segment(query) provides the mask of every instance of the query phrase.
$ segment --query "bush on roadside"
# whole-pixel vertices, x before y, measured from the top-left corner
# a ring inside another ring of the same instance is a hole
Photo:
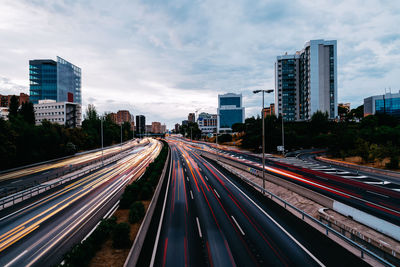
[[[130,223],[136,223],[138,222],[144,217],[145,213],[145,208],[142,202],[138,201],[136,201],[131,205],[129,215],[129,219]]]
[[[113,228],[112,235],[113,247],[119,249],[127,248],[130,246],[131,242],[129,236],[130,231],[130,227],[129,224],[125,223],[119,223]]]
[[[126,187],[124,192],[121,198],[120,203],[120,208],[125,209],[129,208],[131,204],[132,203],[137,200],[138,196],[140,192],[140,185],[137,183],[132,183]]]
[[[88,266],[91,260],[95,254],[101,247],[104,242],[109,236],[116,224],[116,217],[112,217],[106,220],[102,220],[98,227],[93,232],[88,238],[81,243],[79,243],[72,248],[64,257],[64,265],[62,266],[73,267]]]

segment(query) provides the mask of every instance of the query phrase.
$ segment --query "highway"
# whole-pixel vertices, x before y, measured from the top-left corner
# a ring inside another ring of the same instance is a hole
[[[277,176],[315,191],[346,204],[394,224],[395,225],[400,225],[400,192],[387,188],[363,182],[347,177],[343,177],[334,173],[326,173],[321,169],[310,169],[304,164],[303,166],[295,165],[288,161],[266,158],[266,165],[265,169],[267,173]],[[257,170],[262,170],[262,160],[260,157],[235,149],[202,142],[193,143],[186,141],[184,142],[196,149],[216,153],[221,157],[226,158]]]
[[[68,172],[71,168],[75,169],[95,161],[101,159],[103,153],[104,158],[136,146],[140,146],[145,145],[147,141],[141,140],[139,144],[137,141],[129,141],[120,146],[121,145],[105,148],[103,152],[98,149],[82,153],[78,153],[74,156],[59,160],[36,164],[30,167],[22,168],[18,168],[15,170],[0,172],[0,196],[8,191],[15,191],[19,188],[23,188],[40,183],[47,180],[49,176],[52,177],[62,173]]]
[[[305,266],[321,266],[336,265],[359,266],[364,264],[362,261],[283,209],[272,201],[263,197],[256,191],[240,182],[225,171],[199,156],[198,149],[185,142],[175,139],[169,139],[172,163],[165,198],[165,204],[152,256],[151,266],[263,266],[271,265],[280,266],[300,265]]]
[[[0,218],[0,266],[50,266],[60,263],[62,257],[75,243],[80,242],[108,211],[115,206],[123,191],[124,186],[133,179],[138,178],[148,165],[158,154],[162,145],[157,141],[151,140],[149,144],[143,147],[136,147],[124,158],[92,173],[77,179],[71,183],[58,187],[56,192],[42,196],[42,198],[17,209]]]

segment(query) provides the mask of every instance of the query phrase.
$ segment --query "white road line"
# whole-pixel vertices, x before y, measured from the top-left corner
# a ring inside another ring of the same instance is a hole
[[[118,200],[114,206],[109,210],[103,218],[104,219],[105,219],[109,218],[114,211],[119,207],[116,206],[118,206],[120,201]]]
[[[190,193],[192,200],[194,199],[192,191],[190,189]]]
[[[208,181],[208,180],[207,176],[204,176],[207,181]]]
[[[152,267],[154,266],[154,263],[157,249],[159,241],[159,239],[161,231],[162,223],[164,216],[166,203],[169,189],[170,183],[171,172],[172,168],[170,168],[170,169],[167,186],[166,190],[165,195],[162,212],[160,217],[159,226],[157,232],[156,240],[155,241],[152,255],[150,265]],[[170,166],[172,166],[172,155],[171,153],[170,160]]]
[[[381,194],[371,191],[366,191],[369,193],[383,197],[388,198],[390,197],[382,194]]]
[[[198,228],[200,238],[202,238],[202,234],[200,225],[198,217],[196,217],[196,220]]]
[[[186,168],[184,168],[185,173],[186,172]]]
[[[8,263],[9,264],[4,265],[4,267],[8,267],[15,263],[17,261],[25,254],[29,251],[25,250],[24,251]]]
[[[211,165],[214,169],[232,185],[240,192],[252,203],[265,215],[276,225],[291,239],[304,251],[321,266],[326,266],[320,261],[308,250],[285,229],[277,222],[265,211],[256,203],[239,188],[231,181],[217,169],[213,166]]]
[[[189,183],[189,179],[187,175],[186,178]]]
[[[232,214],[231,217],[240,231],[242,235],[245,235],[244,231],[242,229]]]
[[[220,198],[220,196],[217,192],[215,188],[214,191],[218,198]]]

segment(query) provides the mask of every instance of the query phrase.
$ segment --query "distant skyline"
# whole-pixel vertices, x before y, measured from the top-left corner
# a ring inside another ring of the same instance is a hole
[[[127,1],[99,1],[3,0],[0,6],[0,94],[29,93],[28,61],[32,59],[54,59],[61,56],[82,69],[82,89],[83,111],[88,104],[94,104],[99,112],[127,109],[135,115],[144,114],[147,121],[165,122],[170,130],[176,124],[187,118],[188,113],[200,108],[200,112],[216,113],[218,95],[230,92],[243,93],[243,104],[246,109],[246,117],[259,114],[261,109],[261,96],[252,94],[252,90],[274,88],[274,63],[277,55],[292,54],[303,47],[305,42],[314,39],[337,40],[338,52],[338,102],[350,102],[353,108],[361,104],[365,97],[384,93],[385,88],[394,92],[400,91],[400,33],[397,28],[400,23],[400,1],[226,1]],[[273,102],[273,94],[266,96],[266,106]]]

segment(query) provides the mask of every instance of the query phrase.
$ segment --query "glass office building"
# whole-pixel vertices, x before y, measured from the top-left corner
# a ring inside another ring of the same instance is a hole
[[[373,115],[378,113],[391,115],[396,117],[400,117],[400,90],[399,93],[387,93],[384,95],[378,95],[369,97],[364,99],[364,116]]]
[[[39,100],[49,99],[52,100],[57,100],[57,63],[53,60],[30,60],[29,63],[30,92],[30,101],[37,105]]]
[[[231,132],[232,130],[231,128],[233,124],[238,123],[244,123],[245,113],[244,107],[242,107],[242,95],[238,94],[228,93],[229,94],[219,95],[218,98],[218,132]]]
[[[43,100],[47,99],[54,100],[58,102],[71,102],[81,104],[82,101],[81,96],[81,69],[67,61],[57,56],[57,61],[51,60],[29,60],[29,67],[30,89],[30,100],[35,104],[37,104],[39,100]]]

